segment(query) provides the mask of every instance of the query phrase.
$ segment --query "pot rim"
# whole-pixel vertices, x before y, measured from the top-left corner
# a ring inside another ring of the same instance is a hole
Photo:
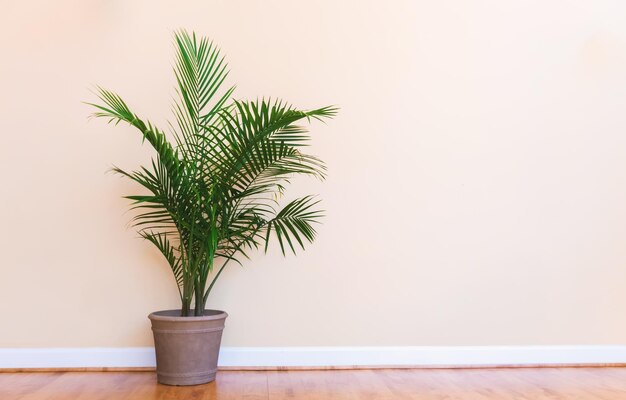
[[[180,316],[180,309],[170,309],[166,310],[162,310],[153,312],[147,316],[152,321],[184,322],[192,322],[216,320],[225,319],[228,315],[227,313],[221,310],[205,309],[204,311],[205,315],[201,316]]]

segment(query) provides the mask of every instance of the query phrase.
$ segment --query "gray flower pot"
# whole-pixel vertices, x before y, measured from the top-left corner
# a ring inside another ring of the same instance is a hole
[[[152,313],[148,317],[151,321],[154,338],[157,364],[157,379],[159,383],[170,385],[195,385],[210,382],[215,379],[222,333],[227,315],[225,312],[217,310],[205,310],[204,316],[180,317],[180,310],[165,310]]]

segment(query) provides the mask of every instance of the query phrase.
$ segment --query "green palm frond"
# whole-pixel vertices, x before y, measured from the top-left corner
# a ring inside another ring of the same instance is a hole
[[[267,251],[269,243],[275,236],[283,253],[288,249],[295,253],[296,245],[304,250],[306,242],[313,242],[316,233],[313,225],[319,222],[323,212],[315,208],[319,202],[312,195],[295,200],[281,208],[277,202],[292,177],[302,174],[324,180],[326,168],[322,160],[303,151],[312,137],[303,124],[315,120],[325,120],[336,115],[337,107],[326,107],[305,111],[278,100],[243,101],[232,99],[234,87],[222,88],[228,73],[227,65],[218,48],[207,39],[179,30],[174,36],[176,59],[174,70],[177,86],[177,99],[173,105],[174,124],[170,124],[172,137],[149,122],[141,120],[117,94],[99,87],[96,93],[100,101],[93,116],[118,124],[123,121],[136,128],[157,153],[151,164],[130,172],[115,167],[115,172],[139,184],[146,193],[125,196],[137,212],[132,222],[142,237],[159,249],[171,268],[179,288],[183,315],[191,314],[191,302],[195,299],[195,315],[202,314],[208,296],[226,265],[232,261],[241,264],[241,258],[249,258],[248,251],[262,247]]]
[[[305,196],[289,203],[281,210],[267,223],[265,243],[265,250],[267,251],[272,231],[274,232],[279,242],[282,253],[285,254],[285,245],[286,243],[295,255],[294,241],[298,243],[303,250],[304,248],[304,241],[313,242],[316,234],[313,224],[318,222],[323,215],[323,211],[314,209],[320,200],[315,200],[313,196]]]
[[[167,233],[157,232],[144,232],[140,233],[142,237],[154,244],[167,260],[172,270],[180,291],[184,283],[185,278],[183,269],[181,263],[181,258],[179,257],[177,249],[170,243]]]

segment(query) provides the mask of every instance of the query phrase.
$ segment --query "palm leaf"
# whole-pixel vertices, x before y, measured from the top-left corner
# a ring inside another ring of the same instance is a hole
[[[283,256],[285,253],[285,245],[286,243],[295,255],[294,241],[298,243],[303,250],[304,248],[304,241],[313,242],[316,232],[312,225],[320,222],[320,219],[323,215],[323,211],[313,208],[320,202],[312,196],[305,196],[289,203],[281,210],[267,223],[265,241],[265,251],[267,251],[270,240],[271,233],[274,232],[279,242]]]

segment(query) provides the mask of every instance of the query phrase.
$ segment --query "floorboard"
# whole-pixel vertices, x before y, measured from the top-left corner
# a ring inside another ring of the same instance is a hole
[[[346,400],[351,399],[402,400],[491,400],[525,399],[534,400],[583,399],[626,400],[626,368],[608,368],[505,368],[483,369],[387,369],[365,370],[292,371],[220,371],[214,383],[190,387],[174,387],[157,384],[154,372],[38,372],[0,373],[0,400],[15,400],[71,399],[82,400],[148,400],[152,399],[167,400],[191,399],[196,400],[233,400],[237,399],[256,400]]]

